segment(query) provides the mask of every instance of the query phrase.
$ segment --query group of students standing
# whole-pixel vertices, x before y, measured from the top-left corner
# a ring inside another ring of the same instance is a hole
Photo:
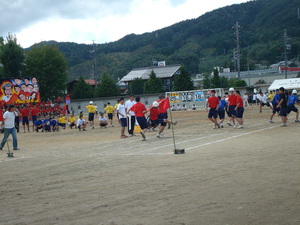
[[[240,129],[244,128],[244,121],[243,117],[244,111],[244,102],[243,98],[242,98],[239,90],[234,91],[234,88],[230,88],[229,91],[229,96],[227,92],[222,98],[216,96],[216,91],[214,90],[211,91],[211,97],[209,97],[206,104],[206,108],[208,111],[208,119],[214,123],[214,129],[219,128],[223,128],[223,124],[225,117],[225,113],[226,111],[229,118],[228,125],[232,126],[235,128]],[[219,123],[217,119],[218,117],[220,118],[220,122]],[[236,126],[235,120],[236,120],[238,124]]]
[[[229,94],[225,92],[225,96],[221,97],[216,97],[216,92],[211,90],[211,97],[208,98],[206,106],[207,111],[209,108],[208,116],[209,120],[213,122],[215,126],[214,128],[222,128],[225,117],[225,113],[226,111],[229,118],[228,125],[240,129],[244,128],[244,121],[243,117],[244,111],[244,101],[239,91],[237,89],[235,92],[234,88],[229,88]],[[272,108],[272,113],[269,122],[274,124],[273,118],[276,113],[281,117],[282,122],[281,127],[287,127],[287,117],[292,111],[296,113],[296,117],[295,122],[299,122],[299,112],[295,105],[298,104],[299,100],[297,96],[297,90],[293,90],[291,94],[289,95],[285,88],[281,87],[275,91],[275,94],[271,93],[267,96],[261,92],[257,95],[261,96],[257,98],[260,100],[260,112],[262,112],[262,107],[266,106]],[[235,119],[238,123],[236,126]],[[220,120],[218,123],[218,116]]]

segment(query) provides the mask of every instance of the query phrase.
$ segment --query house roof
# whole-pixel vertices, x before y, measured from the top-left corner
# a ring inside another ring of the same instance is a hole
[[[140,68],[134,69],[131,71],[118,82],[128,82],[133,80],[136,78],[140,78],[145,80],[149,78],[149,76],[152,71],[153,70],[157,77],[160,78],[168,78],[173,77],[180,68],[180,65],[169,65],[171,66],[154,67]]]

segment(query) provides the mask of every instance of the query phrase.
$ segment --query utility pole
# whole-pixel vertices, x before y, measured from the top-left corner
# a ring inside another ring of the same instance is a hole
[[[241,57],[240,50],[240,38],[239,29],[243,27],[242,26],[241,27],[237,21],[234,26],[233,25],[232,29],[235,29],[236,38],[237,48],[235,52],[236,62],[237,60],[237,65],[238,79],[240,79],[240,55]]]
[[[285,60],[285,79],[287,79],[287,75],[288,59],[287,57],[288,51],[289,50],[291,49],[291,44],[290,46],[289,41],[290,39],[287,34],[287,29],[284,29],[284,48],[285,52],[284,50]]]
[[[91,78],[95,81],[95,88],[97,88],[97,84],[96,73],[96,45],[93,39],[93,50],[90,50],[90,53],[93,54],[93,70]]]

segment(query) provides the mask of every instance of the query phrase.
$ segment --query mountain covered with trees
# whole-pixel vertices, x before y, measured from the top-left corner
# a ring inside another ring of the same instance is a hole
[[[44,44],[54,43],[65,56],[69,65],[69,80],[82,76],[86,78],[91,78],[95,61],[95,78],[99,80],[102,74],[107,73],[115,79],[121,78],[134,68],[152,66],[154,61],[166,61],[167,65],[174,64],[185,65],[189,73],[194,74],[211,72],[214,66],[229,67],[234,71],[233,58],[233,53],[236,46],[234,31],[231,27],[238,21],[242,27],[240,31],[241,54],[241,70],[255,69],[255,64],[260,64],[268,66],[284,59],[283,53],[284,49],[283,39],[284,29],[286,29],[290,38],[291,49],[288,56],[290,60],[298,60],[300,51],[300,19],[297,13],[300,6],[299,0],[255,0],[244,3],[225,7],[206,13],[198,18],[184,21],[162,29],[140,35],[130,34],[115,42],[91,45],[71,43],[45,42]]]

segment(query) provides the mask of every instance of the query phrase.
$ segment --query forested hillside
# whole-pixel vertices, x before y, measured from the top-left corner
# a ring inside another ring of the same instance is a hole
[[[243,27],[240,32],[242,53],[241,66],[242,70],[246,70],[248,66],[253,69],[255,64],[269,65],[277,62],[283,60],[283,54],[284,50],[283,37],[284,29],[287,29],[289,38],[291,38],[290,43],[292,47],[289,53],[289,59],[298,60],[300,49],[300,20],[297,14],[300,4],[300,0],[256,0],[241,4],[221,8],[205,14],[196,19],[187,20],[159,30],[140,35],[130,34],[126,36],[118,41],[104,44],[97,44],[95,53],[96,59],[96,77],[98,78],[105,72],[109,73],[115,79],[122,77],[133,68],[151,66],[153,59],[160,61],[166,61],[167,65],[174,64],[180,64],[185,65],[189,72],[193,74],[207,72],[211,72],[214,66],[221,66],[233,68],[233,52],[236,46],[234,30],[232,28],[236,21]],[[93,70],[93,45],[51,42],[55,44],[66,57],[69,64],[69,80],[77,78],[81,75],[86,78],[90,78]]]

